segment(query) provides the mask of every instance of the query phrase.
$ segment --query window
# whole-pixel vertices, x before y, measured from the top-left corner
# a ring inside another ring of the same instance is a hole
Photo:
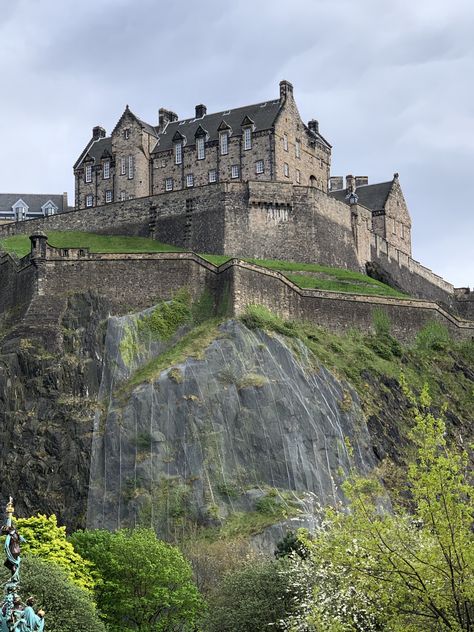
[[[283,138],[283,146],[285,151],[288,151],[288,137],[286,133],[284,133]]]
[[[198,160],[201,160],[205,158],[205,141],[204,137],[200,137],[196,139],[197,152],[197,156]]]
[[[256,174],[260,174],[264,173],[264,161],[262,160],[258,160],[256,163]]]
[[[300,158],[301,156],[301,147],[300,142],[301,141],[297,140],[295,142],[295,154],[297,158]]]
[[[299,185],[301,181],[301,177],[300,170],[296,169],[296,181]]]
[[[187,188],[189,188],[194,186],[194,178],[193,174],[187,174],[186,179],[186,184]]]
[[[134,159],[132,155],[131,154],[128,158],[128,179],[133,179],[134,175]]]
[[[252,131],[250,127],[246,127],[244,130],[244,150],[248,150],[251,149],[252,145]]]
[[[89,183],[92,182],[92,166],[91,164],[87,164],[85,168],[85,182]]]
[[[173,178],[166,178],[165,181],[165,190],[168,191],[172,191],[173,189]]]
[[[130,131],[128,128],[124,130],[124,139],[128,140],[130,136]]]
[[[161,166],[162,168],[166,167],[166,159],[162,159],[161,162]]]
[[[217,181],[217,173],[216,169],[211,169],[213,170],[210,170],[208,175],[209,183],[213,183]]]
[[[401,238],[404,239],[405,237],[405,227],[403,223],[401,223]]]
[[[133,199],[133,195],[131,194],[128,195],[128,200],[132,200]]]
[[[177,165],[182,164],[182,144],[183,143],[179,142],[175,144],[175,164]]]
[[[120,166],[120,171],[121,175],[125,175],[126,173],[126,161],[125,157],[121,157]]]
[[[105,160],[103,164],[103,178],[105,179],[109,179],[110,177],[110,162],[109,160]]]
[[[125,191],[121,191],[120,196],[120,200],[123,201],[127,198],[126,197]]]
[[[220,151],[221,155],[227,155],[228,153],[228,132],[221,132],[220,137]]]
[[[86,197],[86,207],[92,207],[93,205],[93,198],[92,194],[88,194]]]
[[[288,163],[284,163],[284,175],[285,177],[289,177],[289,167]]]
[[[239,178],[240,174],[240,170],[239,165],[232,165],[231,168],[231,178]]]
[[[396,234],[396,221],[394,217],[392,220],[392,233],[395,234]]]
[[[105,202],[108,203],[112,202],[112,190],[107,190],[105,193]]]

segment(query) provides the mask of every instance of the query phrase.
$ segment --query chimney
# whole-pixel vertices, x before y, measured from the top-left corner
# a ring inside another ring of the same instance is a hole
[[[355,184],[356,188],[361,186],[365,186],[368,185],[368,176],[356,176],[355,179]]]
[[[355,192],[356,188],[356,180],[354,176],[352,175],[346,175],[346,188],[348,193],[353,192]]]
[[[281,80],[279,85],[280,87],[280,101],[285,101],[287,97],[292,96],[293,94],[293,85],[289,82],[285,80]]]
[[[178,121],[178,116],[175,112],[168,110],[164,108],[159,108],[159,126],[161,133],[168,123]]]
[[[207,112],[207,108],[204,104],[200,104],[195,106],[195,118],[201,118],[205,116]]]
[[[333,191],[342,190],[344,187],[344,181],[342,176],[333,176],[329,178],[329,191]]]
[[[98,140],[99,138],[103,138],[106,136],[106,132],[104,128],[100,126],[95,126],[92,131],[92,136],[93,140]]]
[[[62,211],[67,211],[68,209],[68,196],[67,192],[63,192],[62,197],[62,202],[63,206]]]
[[[308,126],[309,130],[315,133],[319,133],[319,123],[317,120],[313,119],[308,122]]]

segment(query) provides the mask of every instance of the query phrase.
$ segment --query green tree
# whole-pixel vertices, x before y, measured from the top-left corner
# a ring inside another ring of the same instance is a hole
[[[306,615],[298,620],[312,623],[312,629],[338,632],[380,630],[395,632],[442,631],[474,631],[474,558],[472,481],[466,453],[449,449],[446,444],[444,420],[432,414],[430,397],[425,387],[418,402],[406,391],[412,401],[414,422],[411,436],[416,448],[415,458],[409,468],[407,486],[414,507],[411,514],[399,506],[390,511],[383,491],[378,481],[356,478],[345,484],[344,489],[351,502],[350,512],[330,510],[321,529],[312,542],[306,542],[311,554],[309,566],[299,571],[311,574],[311,590],[299,605]],[[287,629],[300,629],[289,619]]]
[[[45,629],[58,632],[105,632],[105,627],[95,611],[95,606],[90,593],[84,589],[71,582],[66,572],[56,565],[34,556],[26,557],[22,562],[21,594],[25,598],[32,595],[36,598],[37,605],[45,610]]]
[[[27,540],[22,546],[22,554],[28,556],[37,556],[62,568],[73,582],[79,586],[88,590],[93,590],[95,582],[92,572],[92,564],[84,559],[74,550],[74,546],[67,540],[65,527],[58,526],[56,516],[52,515],[48,517],[44,515],[39,514],[28,518],[18,518],[15,522],[19,532]]]
[[[203,602],[194,583],[191,567],[177,548],[157,539],[154,531],[149,529],[120,530],[114,533],[98,530],[77,532],[69,538],[81,555],[92,562],[102,578],[96,588],[96,598],[99,609],[111,632],[122,632],[126,630],[140,630],[148,632],[193,630],[203,610]]]
[[[268,627],[277,625],[280,620],[284,618],[291,609],[296,589],[288,591],[288,582],[283,570],[286,565],[285,560],[260,562],[249,564],[243,568],[225,575],[221,583],[209,600],[209,612],[207,624],[205,628],[207,632],[260,632]]]

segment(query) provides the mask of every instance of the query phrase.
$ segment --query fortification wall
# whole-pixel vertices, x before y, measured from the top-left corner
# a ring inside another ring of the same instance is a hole
[[[18,261],[9,255],[0,255],[0,315],[8,310],[22,306],[26,308],[35,292],[36,288],[37,274],[37,268],[32,262],[29,255]]]
[[[412,296],[436,301],[447,306],[451,309],[455,308],[454,293],[454,288],[451,284],[387,242],[384,238],[373,234],[371,238],[371,260],[386,273],[385,281],[407,293]]]
[[[351,328],[357,328],[367,332],[373,330],[373,315],[375,310],[383,310],[389,317],[394,335],[402,341],[410,341],[423,326],[434,321],[445,325],[454,337],[465,339],[474,337],[474,322],[465,321],[452,315],[435,303],[416,299],[410,300],[329,292],[299,288],[277,272],[260,268],[244,262],[235,262],[233,276],[234,313],[238,314],[243,312],[249,303],[261,304],[285,318],[292,320],[308,321],[335,331],[343,332]]]

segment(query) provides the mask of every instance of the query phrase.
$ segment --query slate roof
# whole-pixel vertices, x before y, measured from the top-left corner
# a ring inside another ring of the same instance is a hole
[[[200,125],[208,134],[208,141],[218,140],[218,128],[223,121],[229,125],[234,135],[242,134],[241,125],[246,116],[253,121],[255,131],[266,130],[271,128],[278,114],[281,104],[280,99],[266,102],[205,115],[201,118],[191,118],[169,123],[164,132],[158,135],[158,142],[152,153],[168,150],[173,147],[173,137],[177,131],[186,138],[188,144],[194,144],[196,131]]]
[[[393,179],[391,181],[369,185],[365,185],[357,187],[356,192],[358,199],[358,203],[372,211],[377,211],[385,209],[385,204],[393,184]],[[348,204],[348,199],[346,201],[347,189],[341,189],[343,190],[334,191],[329,193],[330,196],[338,200]]]
[[[66,211],[69,207],[63,208],[63,194],[36,194],[14,193],[0,193],[0,212],[11,212],[14,204],[21,199],[29,208],[29,213],[42,213],[41,207],[50,200],[58,207],[58,212]]]
[[[74,169],[78,167],[88,154],[94,159],[94,163],[97,164],[106,150],[111,154],[112,150],[112,141],[110,136],[105,138],[101,138],[95,141],[92,141],[92,144],[88,145],[84,151],[81,154],[74,166]]]

